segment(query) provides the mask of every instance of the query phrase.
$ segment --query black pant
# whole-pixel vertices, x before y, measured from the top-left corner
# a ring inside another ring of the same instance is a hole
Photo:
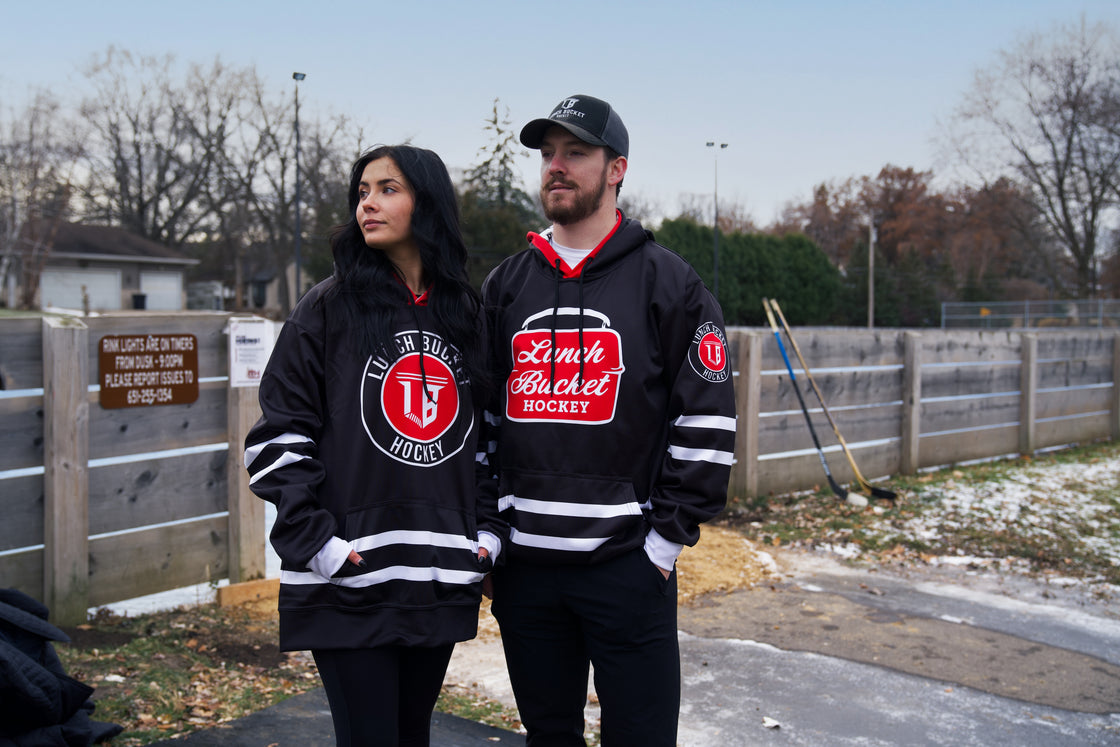
[[[650,747],[675,745],[680,698],[680,669],[676,622],[676,574],[666,580],[639,547],[630,553],[593,566],[541,566],[512,561],[496,573],[492,610],[500,625],[507,664],[529,747],[582,747],[589,661],[593,666],[595,687],[601,706],[603,747]]]
[[[429,747],[430,720],[454,646],[449,645],[432,648],[387,646],[369,649],[317,650],[312,652],[329,701],[338,747]]]

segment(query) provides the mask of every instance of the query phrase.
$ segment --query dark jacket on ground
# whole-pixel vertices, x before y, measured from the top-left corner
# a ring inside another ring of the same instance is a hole
[[[67,675],[53,647],[54,642],[67,643],[70,639],[64,632],[48,622],[48,608],[16,589],[0,589],[0,747],[82,747],[110,739],[122,731],[122,726],[90,720],[94,705],[90,698],[94,689]]]

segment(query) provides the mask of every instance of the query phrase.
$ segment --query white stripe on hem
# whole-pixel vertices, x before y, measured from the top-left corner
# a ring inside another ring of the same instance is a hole
[[[613,518],[621,516],[638,516],[642,514],[641,506],[634,501],[623,504],[585,504],[569,502],[552,501],[524,498],[513,495],[507,495],[499,498],[499,512],[512,508],[521,512],[543,515],[586,518]]]
[[[527,547],[585,553],[595,550],[611,538],[606,537],[598,538],[571,538],[530,534],[521,532],[515,528],[511,528],[510,535],[510,541],[515,544]]]
[[[294,585],[334,585],[350,588],[364,588],[396,580],[419,582],[438,582],[451,584],[466,585],[479,581],[484,577],[480,572],[454,570],[430,567],[393,566],[357,576],[328,579],[312,572],[281,571],[280,578],[281,584]]]

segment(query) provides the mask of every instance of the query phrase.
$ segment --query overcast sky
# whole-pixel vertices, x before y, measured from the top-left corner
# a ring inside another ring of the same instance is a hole
[[[280,92],[293,91],[292,71],[307,73],[300,89],[301,119],[342,113],[361,125],[371,143],[410,141],[438,152],[450,167],[469,168],[488,139],[483,128],[496,96],[517,126],[548,113],[559,100],[580,92],[609,100],[624,119],[632,138],[625,190],[673,215],[684,197],[711,199],[717,167],[709,140],[730,144],[718,157],[719,201],[739,203],[763,226],[772,221],[786,202],[807,199],[816,183],[875,173],[887,163],[939,173],[935,138],[971,83],[974,72],[1027,33],[1049,30],[1054,24],[1105,21],[1120,27],[1120,3],[1115,0],[952,0],[940,2],[646,0],[642,1],[578,0],[562,3],[473,0],[326,2],[196,0],[179,3],[22,0],[7,4],[0,29],[0,105],[8,115],[35,86],[51,88],[70,101],[82,97],[80,67],[111,45],[142,55],[174,54],[179,62],[252,66]],[[525,158],[525,186],[536,191],[536,159]]]

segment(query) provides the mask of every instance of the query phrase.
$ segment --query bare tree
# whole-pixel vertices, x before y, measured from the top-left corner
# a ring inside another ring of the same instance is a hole
[[[964,161],[988,184],[1011,172],[1025,184],[1048,227],[1070,256],[1079,297],[1091,297],[1096,291],[1098,249],[1109,211],[1117,202],[1120,179],[1120,105],[1120,48],[1114,28],[1102,25],[1086,26],[1083,21],[1078,27],[1062,26],[1049,35],[1032,35],[1000,56],[995,66],[978,72],[973,86],[955,115],[951,136]]]
[[[75,156],[74,141],[66,137],[58,103],[50,94],[38,92],[23,112],[14,114],[0,126],[0,295],[7,306],[30,307],[37,291],[39,275],[50,249],[57,222],[65,218],[69,207],[70,185]],[[22,292],[19,298],[14,297],[13,288],[18,273]]]
[[[112,48],[90,65],[86,73],[94,93],[81,104],[81,116],[91,129],[86,162],[88,181],[83,185],[88,219],[115,224],[141,236],[173,246],[182,246],[189,238],[204,230],[230,195],[222,192],[223,185],[216,178],[218,165],[230,134],[231,121],[243,95],[245,72],[227,68],[217,61],[208,69],[193,65],[183,83],[174,79],[173,58],[134,57],[131,53]]]

